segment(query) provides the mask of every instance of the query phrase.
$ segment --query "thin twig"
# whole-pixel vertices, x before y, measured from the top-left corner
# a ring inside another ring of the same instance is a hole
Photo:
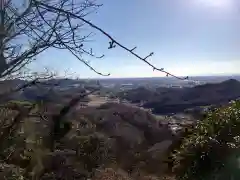
[[[110,43],[109,49],[113,48],[117,45],[123,49],[127,51],[136,57],[144,62],[155,70],[165,73],[167,76],[171,76],[181,80],[185,80],[188,79],[188,76],[183,78],[175,75],[171,73],[166,71],[162,68],[158,68],[154,65],[150,63],[147,59],[153,55],[153,52],[148,55],[145,57],[144,58],[139,55],[133,51],[137,48],[135,47],[131,49],[130,49],[123,45],[112,37],[112,36],[105,31],[89,21],[80,16],[66,10],[51,6],[46,4],[39,1],[36,1],[34,0],[36,4],[38,4],[44,8],[50,11],[55,12],[61,12],[65,14],[67,16],[69,16],[73,18],[79,19],[93,28],[97,30],[103,34],[110,39],[109,45]]]

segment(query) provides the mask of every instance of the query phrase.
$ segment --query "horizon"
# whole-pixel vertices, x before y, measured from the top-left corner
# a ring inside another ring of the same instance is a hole
[[[50,79],[61,79],[78,80],[106,80],[123,79],[152,79],[150,78],[156,79],[160,78],[161,79],[173,79],[179,81],[183,81],[185,80],[180,80],[173,77],[160,76],[146,77],[114,77],[108,76],[108,77],[88,78],[72,77],[62,77],[58,76]],[[189,80],[191,80],[193,77],[195,81],[196,80],[198,80],[194,78],[228,78],[228,79],[235,78],[240,78],[240,74],[236,74],[232,75],[208,75],[194,76],[190,76],[188,80],[187,78],[186,81]]]
[[[146,78],[162,78],[177,79],[173,77],[159,76],[149,76],[143,77],[145,76],[133,77],[115,77],[107,76],[109,77],[105,77],[91,78],[86,78],[89,79],[131,79]],[[224,74],[216,75],[201,75],[193,76],[189,76],[189,81],[192,78],[196,78],[200,77],[198,78],[205,77],[217,77],[215,78],[220,77],[218,78],[225,77],[240,77],[240,73],[238,74],[226,74],[222,75]],[[186,76],[180,76],[179,77],[183,78]],[[78,78],[81,79],[87,79],[85,78]],[[186,80],[188,80],[187,78]],[[181,81],[180,79],[179,81]]]
[[[240,83],[240,74],[236,75],[232,75],[218,76],[194,76],[188,79],[184,80],[177,79],[173,77],[130,77],[116,78],[112,77],[108,78],[75,78],[67,77],[69,78],[63,77],[51,77],[53,78],[42,80],[45,81],[49,81],[53,80],[56,81],[70,81],[70,83],[89,82],[108,83],[134,83],[132,84],[141,83],[155,83],[172,84],[176,84],[174,83],[180,84],[193,83],[191,82],[198,83],[221,83],[230,80],[234,80]],[[13,80],[25,82],[31,81],[33,80],[21,78],[17,78],[15,79],[11,79]]]
[[[178,76],[205,76],[218,75],[222,76],[231,74],[240,74],[240,53],[239,49],[240,45],[240,26],[239,22],[240,18],[238,9],[240,6],[239,0],[193,0],[190,2],[186,0],[171,0],[167,1],[161,0],[151,0],[147,1],[141,0],[126,1],[128,0],[116,1],[108,1],[100,0],[96,2],[103,3],[96,13],[93,13],[85,18],[103,29],[123,44],[130,48],[137,46],[135,52],[143,56],[147,56],[151,51],[155,54],[148,60],[158,67],[163,68],[172,73]],[[72,77],[87,78],[125,78],[130,77],[134,78],[143,77],[164,77],[165,74],[153,70],[149,66],[117,47],[108,51],[108,42],[106,38],[94,30],[93,32],[97,34],[92,39],[95,41],[87,43],[87,47],[92,47],[94,52],[99,55],[104,54],[107,56],[102,59],[97,59],[87,58],[96,69],[103,73],[111,73],[110,77],[101,77],[93,72],[65,51],[54,50],[46,51],[38,57],[38,61],[32,63],[29,67],[35,71],[42,71],[45,66],[52,70],[58,72],[60,76],[64,76],[67,70],[70,72]],[[87,27],[90,33],[92,29]]]

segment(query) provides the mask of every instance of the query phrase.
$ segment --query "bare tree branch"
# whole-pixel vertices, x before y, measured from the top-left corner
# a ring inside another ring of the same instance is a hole
[[[55,33],[59,40],[65,49],[66,49],[80,61],[83,63],[93,71],[98,74],[104,76],[108,76],[111,74],[104,74],[98,71],[94,68],[87,62],[85,61],[76,54],[76,52],[75,48],[73,48],[68,45],[61,40],[61,36],[56,31],[54,28],[52,28],[54,33]],[[67,19],[70,27],[73,33],[72,34],[73,44],[77,47],[82,49],[84,53],[85,53],[91,56],[96,57],[91,53],[93,52],[89,52],[81,48],[84,45],[80,44],[79,47],[78,47],[77,43],[76,45],[75,36],[74,29],[71,24],[69,16],[67,16]],[[37,6],[36,8],[40,16],[45,23],[51,27],[52,26],[48,23],[39,10],[39,9]],[[101,58],[105,56],[103,55],[99,57],[96,58]]]
[[[179,77],[171,73],[166,71],[162,68],[159,68],[149,62],[147,59],[153,55],[154,53],[152,52],[148,55],[146,57],[142,57],[133,51],[137,48],[135,47],[131,49],[130,49],[123,45],[112,37],[112,36],[105,31],[89,21],[78,15],[69,11],[49,5],[45,3],[35,0],[33,0],[35,4],[40,6],[40,7],[44,8],[49,11],[55,12],[56,13],[60,12],[64,14],[69,20],[69,17],[72,17],[74,19],[78,19],[82,21],[87,24],[93,28],[97,30],[110,39],[109,45],[109,49],[115,48],[116,46],[116,45],[127,51],[136,57],[144,62],[155,70],[165,73],[167,76],[171,76],[176,78],[182,80],[188,79],[188,77],[183,77],[185,78]]]
[[[97,74],[104,76],[111,75],[109,74],[102,73],[91,66],[89,62],[85,60],[85,56],[88,56],[96,58],[102,58],[106,55],[97,55],[94,53],[92,48],[86,48],[85,43],[89,41],[92,32],[85,34],[85,32],[89,32],[88,26],[91,28],[100,32],[110,40],[108,49],[111,49],[117,46],[125,50],[148,65],[154,70],[162,72],[169,76],[184,80],[188,78],[179,77],[152,64],[148,60],[154,53],[152,52],[144,57],[137,54],[135,51],[138,47],[130,48],[126,47],[101,28],[84,18],[101,6],[101,4],[96,4],[95,0],[81,0],[77,1],[71,0],[26,0],[26,3],[16,3],[12,0],[8,0],[5,4],[1,14],[1,36],[0,38],[2,53],[0,61],[1,65],[0,72],[0,79],[10,74],[18,71],[25,66],[35,60],[38,55],[47,50],[53,48],[66,50],[81,62]]]

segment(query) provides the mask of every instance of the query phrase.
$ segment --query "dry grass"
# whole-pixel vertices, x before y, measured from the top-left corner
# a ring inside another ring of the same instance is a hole
[[[141,175],[134,177],[135,178],[129,176],[124,170],[115,168],[107,168],[103,169],[97,171],[95,178],[94,176],[93,180],[175,180],[175,178],[173,177],[167,176],[169,177],[159,177],[152,175]]]
[[[87,104],[89,107],[97,107],[108,102],[111,102],[118,103],[118,101],[113,99],[111,100],[105,97],[103,97],[96,95],[90,95],[88,96],[90,100]]]
[[[133,180],[133,179],[129,177],[127,173],[122,170],[118,169],[119,170],[115,170],[112,168],[104,168],[106,169],[99,170],[96,174],[96,176],[92,179],[95,180]]]
[[[173,177],[163,177],[149,176],[146,176],[142,177],[136,179],[138,180],[175,180],[175,178]]]
[[[101,169],[96,171],[94,178],[90,180],[163,180],[151,175],[147,176],[147,173],[138,173],[142,175],[129,174],[125,171],[129,170],[119,165],[122,163],[116,162],[115,166],[109,162],[110,158],[115,157],[110,150],[108,153],[108,144],[104,135],[103,142],[106,142],[106,146],[103,147],[104,152],[106,151],[107,153],[103,160],[96,161],[100,155],[98,154],[90,153],[92,156],[85,155],[86,152],[91,152],[91,146],[86,146],[86,143],[84,143],[86,151],[80,153],[75,157],[66,157],[67,166],[69,166],[69,169],[64,169],[64,173],[70,174],[72,176],[83,176],[90,177],[96,168],[102,167]],[[45,144],[47,142],[48,126],[49,122],[47,121],[53,112],[58,110],[60,108],[53,104],[54,105],[44,105],[44,108],[40,106],[38,107],[28,116],[22,120],[23,122],[19,123],[18,128],[21,133],[17,132],[14,135],[15,150],[8,163],[15,164],[17,168],[21,166],[22,160],[20,154],[26,156],[26,157],[34,155],[35,152],[28,153],[23,150],[27,149],[40,148],[45,148]],[[66,117],[73,123],[73,128],[65,138],[61,141],[61,145],[59,148],[71,150],[79,146],[80,142],[79,141],[91,134],[98,135],[94,132],[97,131],[94,123],[89,120],[99,116],[98,114],[106,116],[106,115],[111,114],[117,110],[123,113],[128,112],[131,110],[135,112],[135,108],[131,108],[118,104],[107,104],[105,108],[99,109],[91,107],[85,109],[85,110],[90,109],[92,117],[88,119],[83,112],[74,111]],[[14,118],[12,110],[0,108],[0,114],[3,120],[5,118],[8,120]],[[41,120],[35,112],[35,110],[43,113],[46,120]],[[94,166],[94,168],[85,169],[82,165],[83,160],[87,162],[83,165],[89,164],[89,166]],[[59,172],[63,173],[63,170],[55,170],[51,173],[57,176]],[[41,160],[44,164],[45,169],[50,164],[49,161]],[[8,150],[3,156],[7,156],[12,150],[10,144]],[[153,120],[144,113],[140,117]],[[34,139],[34,143],[26,141],[24,140],[28,138]],[[95,152],[104,155],[103,151]],[[72,138],[70,137],[75,137],[78,136],[82,138]],[[10,177],[14,176],[10,173],[8,173]],[[101,140],[103,136],[98,136]],[[16,175],[21,176],[21,172]],[[57,162],[57,160],[52,160],[53,162]],[[58,169],[62,169],[61,165]],[[2,176],[0,172],[0,180]],[[103,168],[103,166],[107,167],[109,168]],[[172,179],[165,179],[168,180],[174,180]],[[92,108],[95,111],[91,111]],[[48,173],[46,176],[50,176]]]

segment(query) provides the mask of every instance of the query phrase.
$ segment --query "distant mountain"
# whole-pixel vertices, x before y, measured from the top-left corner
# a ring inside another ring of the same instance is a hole
[[[138,87],[140,88],[132,89],[127,91],[119,92],[117,96],[123,99],[125,99],[132,102],[133,103],[140,103],[142,101],[150,101],[156,99],[154,98],[159,96],[159,95],[157,91],[155,91],[148,89],[144,87]]]
[[[230,79],[217,84],[210,84],[201,85],[191,88],[172,89],[170,88],[159,88],[155,91],[151,91],[143,88],[139,88],[134,90],[128,91],[118,95],[122,98],[133,102],[138,101],[144,101],[144,107],[153,109],[153,113],[164,114],[182,112],[186,109],[200,106],[217,105],[226,103],[232,100],[238,99],[240,96],[240,82],[234,79]]]
[[[18,86],[20,86],[27,82],[28,81],[18,79],[14,79],[12,80],[6,80],[0,81],[0,90],[7,88],[14,88]]]
[[[21,100],[34,101],[38,101],[42,100],[50,102],[55,102],[61,100],[65,94],[69,94],[74,95],[72,94],[78,93],[82,90],[84,90],[84,88],[76,86],[74,85],[80,85],[84,83],[83,81],[70,79],[51,79],[43,81],[36,86],[35,85],[27,87],[17,92],[10,94],[9,95],[5,97],[1,97],[0,102],[5,102],[11,100]],[[12,79],[14,80],[8,80],[0,81],[0,93],[4,94],[9,91],[16,88],[28,83],[28,81],[21,80],[17,79]]]

